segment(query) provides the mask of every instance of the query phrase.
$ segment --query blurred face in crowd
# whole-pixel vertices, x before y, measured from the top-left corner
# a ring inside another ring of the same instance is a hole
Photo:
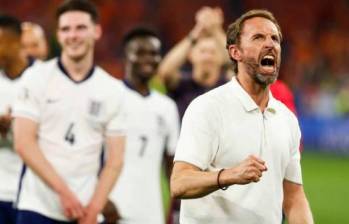
[[[279,71],[281,59],[281,55],[280,36],[276,25],[271,21],[262,17],[256,17],[245,20],[240,38],[240,43],[236,47],[236,51],[230,51],[231,56],[238,61],[239,74],[241,71],[246,73],[254,80],[258,83],[265,85],[273,83],[277,78]]]
[[[131,74],[136,78],[144,82],[148,81],[156,74],[158,66],[161,60],[161,44],[159,39],[155,37],[150,36],[148,37],[139,37],[135,38],[128,43],[126,50],[126,58],[128,63],[132,70]]]
[[[48,52],[48,48],[44,33],[42,29],[39,25],[27,22],[26,22],[22,24],[22,36],[21,38],[23,49],[26,55],[35,58],[39,59],[44,60],[47,58]]]
[[[12,59],[18,57],[18,54],[21,48],[20,37],[16,34],[13,32],[5,28],[0,27],[0,67],[3,67],[10,63]]]
[[[81,11],[67,11],[60,16],[58,20],[58,28],[57,33],[58,41],[62,48],[62,56],[65,56],[72,60],[77,61],[81,60],[88,55],[93,54],[94,47],[95,41],[99,39],[101,35],[101,27],[93,22],[92,18],[88,13]]]
[[[219,67],[222,65],[223,59],[219,51],[219,47],[217,42],[213,38],[207,37],[203,37],[205,38],[200,38],[193,48],[192,49],[189,55],[189,59],[194,67],[197,66],[201,67],[204,71],[208,70],[208,71],[213,67]]]

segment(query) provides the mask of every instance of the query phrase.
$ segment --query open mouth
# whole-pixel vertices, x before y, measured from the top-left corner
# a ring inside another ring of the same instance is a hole
[[[271,55],[265,55],[262,59],[260,64],[263,66],[274,67],[275,63],[275,57]]]

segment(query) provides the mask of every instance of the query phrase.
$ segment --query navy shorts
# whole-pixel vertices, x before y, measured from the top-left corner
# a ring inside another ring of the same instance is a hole
[[[13,204],[12,202],[8,202],[0,201],[0,224],[15,224],[16,222],[16,210],[13,206]]]
[[[52,219],[43,215],[32,211],[22,210],[18,210],[17,213],[17,217],[16,224],[77,224],[77,222],[68,222]]]

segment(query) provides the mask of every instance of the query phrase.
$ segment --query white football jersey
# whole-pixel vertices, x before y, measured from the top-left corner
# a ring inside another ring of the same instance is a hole
[[[21,160],[18,156],[13,149],[13,138],[11,130],[5,138],[0,137],[0,181],[0,201],[14,202],[16,199],[22,164]],[[23,74],[17,78],[13,80],[9,79],[1,70],[0,73],[0,115],[4,115],[13,110],[13,105],[16,98],[18,87],[23,78]],[[34,64],[38,64],[36,60]]]
[[[41,150],[46,158],[79,199],[83,205],[87,205],[91,198],[98,180],[97,174],[100,167],[100,155],[105,136],[116,135],[124,135],[122,105],[125,89],[122,83],[109,75],[99,67],[93,67],[84,80],[78,82],[71,80],[59,59],[54,59],[28,70],[20,90],[14,110],[14,117],[24,117],[39,123],[38,136],[38,142]],[[19,210],[31,210],[57,220],[67,220],[63,213],[58,195],[49,188],[31,169],[27,169],[23,177],[18,206]]]
[[[127,103],[125,104],[127,117],[127,136],[126,151],[123,170],[117,184],[109,197],[115,204],[122,218],[119,223],[144,223],[161,224],[165,223],[160,181],[160,173],[163,156],[166,148],[168,154],[173,155],[178,137],[179,122],[178,111],[176,105],[172,99],[155,91],[151,91],[148,96],[142,96],[137,92],[127,87]]]

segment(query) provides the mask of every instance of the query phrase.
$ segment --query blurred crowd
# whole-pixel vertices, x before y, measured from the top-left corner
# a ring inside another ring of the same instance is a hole
[[[121,41],[122,34],[137,24],[150,24],[158,30],[164,43],[164,53],[168,51],[172,46],[186,36],[195,23],[193,18],[196,11],[205,5],[221,7],[224,13],[224,28],[240,14],[251,8],[265,8],[271,10],[279,21],[281,25],[284,37],[283,45],[283,62],[281,68],[281,79],[287,83],[295,93],[298,112],[300,116],[312,116],[324,118],[343,117],[349,117],[349,64],[347,60],[349,53],[349,21],[347,17],[349,10],[349,1],[343,0],[324,0],[320,1],[310,0],[279,1],[275,0],[264,1],[252,0],[219,0],[215,1],[203,0],[197,1],[175,0],[132,0],[128,1],[116,0],[94,0],[101,12],[101,21],[104,31],[102,40],[98,42],[96,53],[97,62],[109,72],[120,78],[124,72],[122,64],[123,63]],[[54,10],[61,0],[32,0],[28,1],[12,0],[0,0],[0,12],[6,12],[18,17],[24,21],[30,21],[42,25],[48,37],[52,57],[57,55],[59,51],[55,39],[55,26],[53,16]]]

